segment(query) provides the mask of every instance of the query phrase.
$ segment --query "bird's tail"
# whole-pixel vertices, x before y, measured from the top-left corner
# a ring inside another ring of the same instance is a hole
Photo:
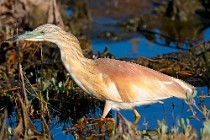
[[[182,87],[179,89],[182,89],[179,94],[174,95],[175,97],[180,98],[186,99],[187,98],[191,98],[195,96],[196,94],[196,92],[195,87],[190,84],[183,81],[179,79],[174,78],[175,83],[176,81],[177,86]]]

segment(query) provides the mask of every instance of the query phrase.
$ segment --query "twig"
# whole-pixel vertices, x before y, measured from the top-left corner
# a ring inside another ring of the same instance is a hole
[[[193,115],[193,118],[194,116],[196,120],[200,121],[200,120],[196,115],[195,110],[194,112],[192,105],[194,104],[192,103],[196,101],[193,99],[187,99],[186,101],[185,99],[185,103],[189,106],[189,108]]]
[[[200,95],[202,96],[198,96],[198,98],[210,98],[210,96],[206,95]]]
[[[34,91],[34,86],[33,86],[25,75],[24,75],[26,80],[29,84],[31,88],[35,94],[36,95],[29,93],[31,92],[26,89],[29,94],[37,99],[41,102],[49,106],[52,110],[56,112],[61,113],[61,112],[54,108],[52,107],[54,106],[50,107],[51,106],[50,103],[46,102],[45,100],[41,100],[41,99],[37,92],[36,91],[35,89]],[[37,85],[37,84],[36,83],[36,85]],[[47,107],[46,108],[47,110]]]
[[[26,93],[25,84],[22,70],[22,66],[23,65],[19,64],[19,68],[21,81],[22,91],[24,96],[26,108],[28,109],[28,99]]]
[[[7,115],[7,111],[5,108],[4,113],[4,117],[2,122],[1,125],[0,130],[1,128],[0,133],[0,139],[2,140],[4,137],[5,131],[6,121],[8,114]]]
[[[4,89],[0,90],[0,92],[4,92],[4,93],[12,91],[20,90],[22,87],[15,87],[8,89]],[[31,87],[37,87],[37,84],[30,84]]]
[[[209,120],[208,116],[196,105],[195,100],[194,100],[193,104],[198,111],[204,116],[205,120]]]
[[[28,99],[26,93],[24,79],[22,70],[22,66],[20,60],[20,45],[18,40],[16,43],[16,47],[18,59],[18,64],[19,72],[19,76],[21,83],[22,91],[25,101],[26,108],[28,108]],[[18,22],[16,25],[16,29],[17,35],[18,37]]]

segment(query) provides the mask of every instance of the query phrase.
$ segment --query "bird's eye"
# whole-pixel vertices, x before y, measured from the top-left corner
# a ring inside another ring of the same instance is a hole
[[[41,34],[44,34],[44,31],[40,31]]]

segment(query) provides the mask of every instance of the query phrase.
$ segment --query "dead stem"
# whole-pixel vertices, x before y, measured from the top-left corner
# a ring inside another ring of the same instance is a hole
[[[204,116],[205,120],[209,120],[208,115],[207,117],[206,113],[203,113],[205,112],[201,110],[196,104],[194,98],[193,101],[194,99],[193,104],[198,111]]]
[[[4,117],[1,123],[0,132],[0,140],[2,140],[4,138],[5,128],[6,124],[6,120],[8,116],[7,111],[8,110],[4,109]]]
[[[192,99],[186,99],[185,102],[189,107],[190,111],[192,112],[193,116],[196,120],[200,121],[200,119],[196,116],[196,112],[194,111],[192,105],[194,104],[192,103],[196,101],[195,100],[191,98]]]
[[[22,92],[24,97],[26,107],[28,110],[28,98],[27,97],[25,85],[24,78],[22,70],[22,66],[19,62],[19,69],[21,81]]]
[[[25,102],[26,108],[28,108],[28,99],[26,94],[25,85],[23,74],[22,67],[20,60],[20,45],[18,40],[16,43],[16,48],[18,59],[18,64],[19,72],[19,76],[21,83],[22,92]],[[18,23],[16,23],[16,32],[18,36]]]
[[[196,120],[200,121],[202,120],[198,119],[197,115],[196,117],[196,112],[194,111],[193,106],[194,106],[197,111],[198,111],[204,116],[205,120],[209,120],[209,119],[206,112],[206,108],[200,109],[196,104],[195,100],[193,99],[187,99],[189,100],[185,100],[186,104],[190,107],[189,108],[191,111],[193,115],[193,118],[194,116]]]
[[[13,131],[14,139],[20,139],[22,137],[24,137],[26,140],[28,136],[29,137],[33,135],[38,135],[36,136],[40,135],[40,134],[36,128],[28,115],[27,109],[22,100],[21,96],[18,94],[17,93],[17,98],[21,108],[20,113],[20,115],[18,115],[19,121],[18,125]],[[30,131],[33,133],[28,133],[26,132]]]

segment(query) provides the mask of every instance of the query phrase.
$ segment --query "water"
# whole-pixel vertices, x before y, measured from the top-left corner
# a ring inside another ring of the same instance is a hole
[[[208,29],[204,30],[204,34],[203,41],[208,41],[210,38],[210,28],[206,28]]]
[[[170,48],[157,45],[147,41],[146,38],[142,37],[137,37],[139,38],[135,38],[127,40],[116,42],[97,41],[93,40],[92,43],[92,47],[93,51],[97,51],[102,53],[104,51],[105,47],[108,47],[110,53],[114,55],[117,58],[132,58],[143,57],[147,57],[151,58],[162,54],[165,54],[173,52],[180,52],[180,50],[175,48]],[[133,45],[134,43],[135,45],[135,46]]]

